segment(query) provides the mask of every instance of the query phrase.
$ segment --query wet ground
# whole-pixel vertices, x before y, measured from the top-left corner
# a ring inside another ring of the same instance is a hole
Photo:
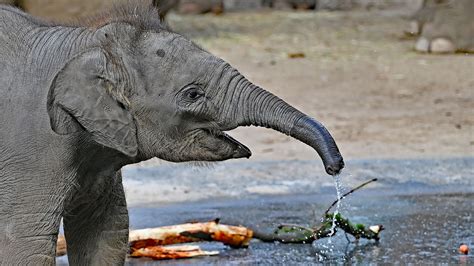
[[[135,166],[127,167],[124,172],[124,185],[127,196],[128,206],[133,207],[147,204],[155,207],[169,203],[194,201],[219,198],[233,198],[238,200],[261,195],[321,194],[331,191],[335,196],[333,179],[325,173],[322,163],[318,160],[264,161],[255,161],[247,160],[231,161],[203,166],[164,163],[157,167],[145,167]],[[398,187],[403,191],[409,190],[414,194],[418,193],[418,187],[445,187],[454,186],[455,188],[474,187],[474,157],[467,158],[384,160],[352,160],[346,161],[346,166],[341,175],[343,185],[347,187],[353,187],[375,177],[380,181],[370,186],[374,188],[384,188],[389,191],[394,190]]]
[[[339,232],[332,240],[332,245],[328,245],[327,240],[320,240],[310,245],[291,245],[253,241],[248,249],[232,249],[217,243],[202,244],[203,249],[221,251],[219,256],[173,261],[159,261],[165,265],[207,265],[302,264],[311,264],[328,262],[372,263],[425,263],[474,264],[474,256],[459,255],[457,249],[462,242],[473,248],[474,244],[474,158],[452,158],[446,159],[403,160],[365,160],[349,161],[342,178],[346,190],[376,176],[380,180],[349,196],[342,204],[341,213],[353,222],[369,225],[382,224],[386,229],[381,234],[380,242],[361,240],[358,244],[348,243],[343,233]],[[180,165],[165,165],[147,168],[139,167],[126,169],[124,182],[128,198],[133,199],[130,209],[131,229],[137,229],[184,223],[192,221],[208,221],[217,218],[228,224],[240,224],[253,227],[258,226],[261,230],[270,229],[281,223],[299,224],[308,226],[317,224],[323,212],[336,198],[332,178],[324,174],[319,161],[271,161],[256,163],[250,162],[228,163],[197,169]],[[142,259],[130,259],[127,263],[131,265],[153,265],[159,262]],[[177,203],[168,202],[174,198],[169,191],[174,185],[176,198],[190,196],[185,202]],[[63,256],[59,264],[67,260]]]
[[[204,245],[205,249],[222,251],[219,256],[176,261],[165,261],[164,265],[198,264],[202,265],[217,264],[285,264],[330,262],[375,263],[474,263],[474,257],[459,255],[457,249],[461,243],[467,243],[472,247],[474,243],[474,233],[473,209],[474,195],[473,191],[455,192],[440,192],[440,188],[419,188],[421,193],[407,192],[401,187],[393,190],[366,190],[350,197],[345,203],[342,213],[353,221],[368,224],[383,224],[386,228],[379,243],[361,240],[358,244],[348,243],[343,233],[339,233],[332,241],[334,246],[328,245],[327,240],[321,240],[309,245],[263,243],[255,240],[248,249],[231,249],[219,244]],[[138,228],[179,223],[192,220],[207,221],[221,216],[224,223],[254,225],[271,228],[277,223],[293,223],[307,225],[316,223],[317,219],[328,204],[328,200],[334,193],[326,195],[293,195],[274,197],[260,197],[236,201],[231,200],[209,201],[190,204],[180,204],[159,208],[135,208],[131,210],[132,224]],[[151,264],[151,261],[132,259],[129,264],[134,265]],[[332,247],[327,249],[324,245]]]
[[[219,244],[205,244],[203,248],[221,251],[220,256],[199,258],[188,260],[160,262],[167,265],[195,264],[199,265],[220,264],[308,264],[324,262],[379,263],[464,263],[469,264],[474,262],[472,255],[468,256],[459,255],[457,249],[461,243],[468,243],[472,249],[474,245],[474,186],[473,159],[458,159],[432,160],[408,160],[362,161],[349,162],[348,172],[352,169],[353,174],[342,177],[348,179],[369,179],[378,175],[381,181],[352,195],[343,202],[341,213],[354,222],[368,224],[383,224],[387,230],[382,232],[380,242],[361,241],[357,244],[348,243],[342,231],[332,240],[333,245],[328,249],[322,247],[328,244],[326,240],[321,240],[309,245],[291,245],[264,243],[255,240],[248,249],[231,249]],[[224,223],[249,225],[269,229],[280,223],[292,223],[304,225],[316,225],[320,216],[335,198],[334,187],[326,185],[314,190],[305,184],[298,175],[303,175],[305,162],[279,162],[279,167],[287,167],[286,179],[295,182],[300,189],[298,193],[275,195],[248,193],[243,190],[232,198],[226,197],[214,197],[194,202],[170,204],[149,204],[145,207],[134,206],[130,210],[132,228],[143,228],[182,223],[190,221],[207,221],[220,217]],[[242,176],[249,172],[250,165],[231,164],[227,166],[229,175],[240,175],[233,170],[241,169]],[[277,166],[269,162],[255,167],[264,174]],[[261,176],[261,183],[256,185],[271,187],[271,183],[278,187],[278,178],[270,182]],[[140,265],[153,264],[153,261],[131,259],[129,265]],[[201,175],[208,175],[207,183],[216,169],[201,170]],[[215,180],[224,191],[231,186],[224,181]],[[244,176],[239,183],[244,187],[247,180]],[[291,178],[287,173],[294,173],[297,178]],[[287,191],[296,192],[290,185]],[[144,174],[143,178],[152,182]],[[195,179],[194,183],[200,183],[199,179]],[[300,168],[300,173],[293,171]]]

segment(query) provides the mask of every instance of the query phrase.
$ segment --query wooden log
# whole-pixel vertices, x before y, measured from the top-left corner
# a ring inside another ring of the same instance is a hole
[[[151,258],[155,260],[176,259],[190,258],[202,256],[211,256],[220,254],[216,251],[205,251],[201,250],[199,246],[152,246],[154,247],[149,247],[137,249],[132,252],[130,256],[135,258],[142,257],[146,257]]]
[[[247,228],[239,226],[232,226],[220,224],[216,221],[204,223],[192,223],[139,230],[135,230],[130,232],[129,242],[132,250],[150,246],[165,245],[203,241],[217,241],[232,247],[248,247],[249,243],[253,236],[253,231]]]
[[[158,254],[159,249],[136,251],[142,249],[152,247],[204,241],[216,241],[235,248],[248,247],[249,243],[253,236],[253,231],[247,228],[240,226],[232,226],[220,224],[216,221],[201,223],[190,223],[178,225],[168,226],[130,231],[129,236],[130,254],[139,254],[133,252],[154,253],[156,258]],[[56,255],[61,256],[66,254],[67,250],[65,237],[61,235],[58,238]]]
[[[65,239],[64,235],[59,235],[57,241],[56,252],[56,256],[59,257],[65,255],[66,255],[67,251],[66,243],[66,239]]]

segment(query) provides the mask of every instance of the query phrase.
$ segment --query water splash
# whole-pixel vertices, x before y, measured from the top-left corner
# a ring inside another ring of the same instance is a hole
[[[332,227],[331,225],[330,234],[331,235],[329,238],[328,243],[331,243],[331,239],[335,232],[336,222],[336,215],[339,214],[340,206],[341,206],[341,202],[339,199],[336,204],[336,207],[333,216]],[[341,184],[341,180],[340,175],[336,175],[337,176],[334,176],[335,188],[336,190],[337,198],[338,200],[341,196],[342,189]]]
[[[322,239],[319,241],[314,241],[313,245],[318,251],[317,255],[318,257],[318,261],[321,262],[337,258],[345,260],[344,255],[344,249],[341,245],[341,242],[336,239],[334,244],[332,238],[335,233],[336,227],[336,221],[335,219],[339,212],[341,207],[341,203],[339,200],[336,203],[333,219],[330,231],[330,237]],[[341,196],[342,194],[341,178],[339,175],[334,176],[334,180],[337,197],[338,200]]]

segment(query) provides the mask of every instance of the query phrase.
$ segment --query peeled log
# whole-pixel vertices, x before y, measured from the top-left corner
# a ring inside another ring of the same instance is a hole
[[[248,247],[249,243],[253,236],[253,231],[247,228],[239,226],[232,226],[219,224],[218,222],[212,221],[213,222],[201,223],[192,223],[177,225],[131,231],[129,238],[130,246],[132,250],[152,246],[156,246],[203,241],[216,241],[232,247]]]
[[[155,254],[153,258],[158,259],[160,250],[170,253],[172,249],[157,246],[160,246],[205,241],[217,241],[229,246],[239,248],[248,246],[253,236],[253,231],[247,228],[240,226],[232,226],[220,224],[216,221],[204,223],[192,223],[177,225],[129,231],[129,239],[130,251],[132,255],[139,256],[136,254]],[[61,256],[67,253],[66,241],[63,235],[58,236],[56,255]],[[188,258],[184,255],[184,249],[178,251],[182,258]],[[195,249],[188,255],[194,258]],[[175,255],[162,255],[169,258]],[[210,255],[204,253],[201,255]]]
[[[151,247],[141,248],[134,251],[129,255],[132,257],[146,257],[151,258],[156,260],[175,259],[191,258],[201,256],[209,256],[218,255],[220,252],[209,251],[205,251],[201,250],[198,246],[174,246],[170,247],[158,246]]]
[[[66,243],[66,239],[65,239],[64,235],[59,235],[57,241],[56,252],[56,256],[61,256],[66,255],[67,251]]]

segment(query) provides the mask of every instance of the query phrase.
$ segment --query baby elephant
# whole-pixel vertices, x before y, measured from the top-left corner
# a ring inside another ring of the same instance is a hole
[[[120,170],[123,166],[156,157],[173,162],[198,161],[220,161],[229,159],[251,157],[250,149],[223,132],[242,126],[259,126],[271,128],[294,137],[314,148],[323,160],[327,174],[337,175],[345,164],[332,137],[320,123],[302,113],[275,96],[250,82],[226,62],[210,54],[178,34],[169,31],[161,23],[153,6],[133,1],[76,25],[60,25],[41,21],[12,7],[0,5],[0,265],[50,265],[55,263],[55,246],[61,219],[63,217],[70,265],[106,265],[123,264],[126,256],[128,235],[128,215]]]

